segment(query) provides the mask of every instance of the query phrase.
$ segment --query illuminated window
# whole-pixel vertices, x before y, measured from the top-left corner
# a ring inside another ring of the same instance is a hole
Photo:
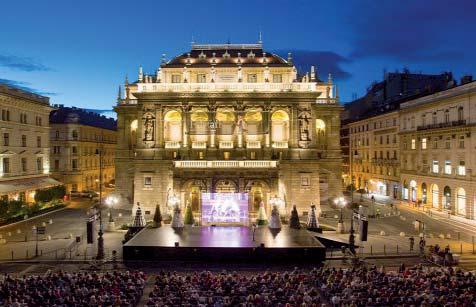
[[[206,74],[197,74],[197,83],[206,83]]]
[[[446,160],[445,163],[445,170],[444,168],[445,174],[451,174],[451,162],[450,160]]]
[[[276,83],[281,83],[282,81],[282,75],[280,74],[273,74],[273,82]]]
[[[173,74],[171,80],[172,83],[180,83],[181,81],[181,75],[179,74]]]
[[[436,174],[440,173],[439,172],[439,164],[438,160],[433,160],[432,163],[432,172]]]
[[[199,157],[200,160],[204,159],[204,152],[200,152],[198,153]]]
[[[230,156],[230,152],[224,152],[224,160],[229,160]]]
[[[416,141],[417,140],[413,139],[411,141],[411,148],[412,150],[416,149]]]
[[[421,148],[423,149],[427,149],[427,140],[426,138],[422,138]]]
[[[466,174],[465,167],[465,161],[460,161],[458,168],[458,175],[463,176],[467,175]]]
[[[254,160],[255,158],[256,160],[256,152],[252,151],[251,153],[250,151],[250,159]]]

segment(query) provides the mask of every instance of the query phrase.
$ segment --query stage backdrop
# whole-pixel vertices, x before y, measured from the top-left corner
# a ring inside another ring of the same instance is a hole
[[[202,193],[202,207],[201,211],[202,217],[202,223],[207,224],[221,223],[244,224],[248,224],[249,215],[248,212],[248,193]]]

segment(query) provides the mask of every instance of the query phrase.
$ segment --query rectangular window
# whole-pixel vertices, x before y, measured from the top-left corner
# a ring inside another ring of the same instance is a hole
[[[206,74],[197,74],[197,83],[206,83]]]
[[[151,186],[152,184],[152,177],[148,176],[146,177],[144,177],[144,186]]]
[[[72,146],[72,154],[76,155],[78,152],[77,151],[77,147],[76,146]]]
[[[22,135],[22,147],[26,147],[27,145],[27,137],[26,135]]]
[[[416,149],[416,141],[417,140],[413,139],[411,141],[411,149],[414,150]]]
[[[273,83],[281,83],[282,81],[282,75],[280,74],[273,74]]]
[[[427,150],[427,140],[426,138],[422,138],[421,149],[425,150],[426,148]]]
[[[43,169],[43,159],[40,157],[38,157],[37,160],[37,169],[38,171],[42,171]]]
[[[248,74],[247,77],[247,82],[250,83],[256,83],[257,81],[257,75],[255,74]]]
[[[302,174],[304,175],[301,175],[301,187],[309,187],[310,185],[310,176],[306,174],[307,175]]]
[[[465,161],[460,161],[458,168],[458,175],[463,176],[467,175],[466,174],[465,167]]]
[[[230,156],[230,152],[226,151],[228,152],[224,152],[224,160],[229,160]]]
[[[73,170],[77,170],[78,168],[78,161],[77,159],[73,159],[72,162],[72,168]]]
[[[59,160],[55,160],[54,164],[54,168],[55,170],[59,170]]]
[[[255,160],[256,158],[256,152],[252,151],[251,153],[250,151],[250,158],[251,160]]]
[[[179,74],[173,74],[172,77],[172,83],[180,83],[181,81],[181,75]]]
[[[464,136],[460,136],[459,143],[459,148],[463,149],[465,147],[464,142],[465,144],[464,138],[465,138]]]
[[[6,174],[10,173],[10,159],[8,158],[3,158],[3,173],[7,173]]]
[[[27,172],[27,158],[23,157],[22,159],[21,157],[21,164],[22,172]]]
[[[438,147],[438,141],[436,138],[433,142],[433,149],[437,149]]]
[[[451,174],[452,172],[451,166],[451,162],[450,160],[446,160],[445,163],[445,168],[444,170],[445,174]]]
[[[439,162],[437,160],[433,160],[432,163],[432,172],[436,174],[440,173],[439,172]]]
[[[42,144],[41,140],[41,136],[37,136],[37,147],[39,147],[40,148]]]
[[[9,133],[4,133],[3,137],[4,135],[4,146],[9,146]]]
[[[445,142],[445,147],[446,149],[450,149],[451,147],[451,142],[450,138],[447,138]]]
[[[204,159],[204,152],[199,152],[199,159],[202,160]]]

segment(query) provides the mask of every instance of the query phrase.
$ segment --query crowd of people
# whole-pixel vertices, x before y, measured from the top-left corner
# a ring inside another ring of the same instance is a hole
[[[146,274],[142,272],[128,272],[114,272],[101,274],[80,272],[76,273],[68,273],[64,272],[54,273],[49,272],[42,276],[24,276],[20,278],[15,278],[9,275],[2,276],[0,283],[0,306],[24,307],[37,306],[122,306],[127,307],[132,306],[136,306],[143,294],[143,290],[146,282]]]
[[[252,274],[198,272],[183,274],[172,272],[162,272],[157,275],[154,288],[150,294],[147,306],[289,306],[454,306],[476,306],[476,279],[474,274],[450,268],[430,268],[419,266],[408,268],[401,267],[399,271],[386,272],[373,266],[368,268],[341,269],[331,268],[321,268],[308,271],[295,270],[291,272],[268,272]]]
[[[248,273],[227,272],[213,273],[208,271],[187,273],[161,272],[156,275],[154,284],[148,286],[147,306],[199,306],[204,307],[247,306],[302,306],[456,306],[476,306],[476,275],[453,268],[434,268],[419,266],[406,268],[402,265],[399,270],[386,272],[383,268],[378,269],[374,266],[343,269],[324,267],[307,270],[295,269],[291,271]],[[137,306],[142,297],[147,278],[146,274],[142,272],[81,273],[50,272],[42,276],[25,276],[20,278],[4,275],[0,280],[0,306]]]

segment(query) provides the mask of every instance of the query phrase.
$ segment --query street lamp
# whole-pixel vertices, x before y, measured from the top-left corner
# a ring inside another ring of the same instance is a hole
[[[98,244],[97,259],[100,260],[104,259],[104,241],[103,234],[102,213],[102,186],[103,174],[102,176],[103,166],[102,160],[103,151],[101,146],[97,146],[99,147],[96,150],[96,154],[99,158],[99,203],[98,207],[99,211],[99,223],[98,240]]]
[[[338,223],[337,228],[338,233],[343,233],[344,231],[343,211],[343,208],[346,206],[347,202],[344,197],[341,197],[334,199],[334,204],[338,207],[340,207],[340,218]]]
[[[112,211],[113,206],[117,204],[118,202],[118,201],[117,197],[109,195],[105,200],[106,204],[109,208],[109,218],[108,227],[108,231],[114,231],[115,229],[115,223],[113,218]]]

